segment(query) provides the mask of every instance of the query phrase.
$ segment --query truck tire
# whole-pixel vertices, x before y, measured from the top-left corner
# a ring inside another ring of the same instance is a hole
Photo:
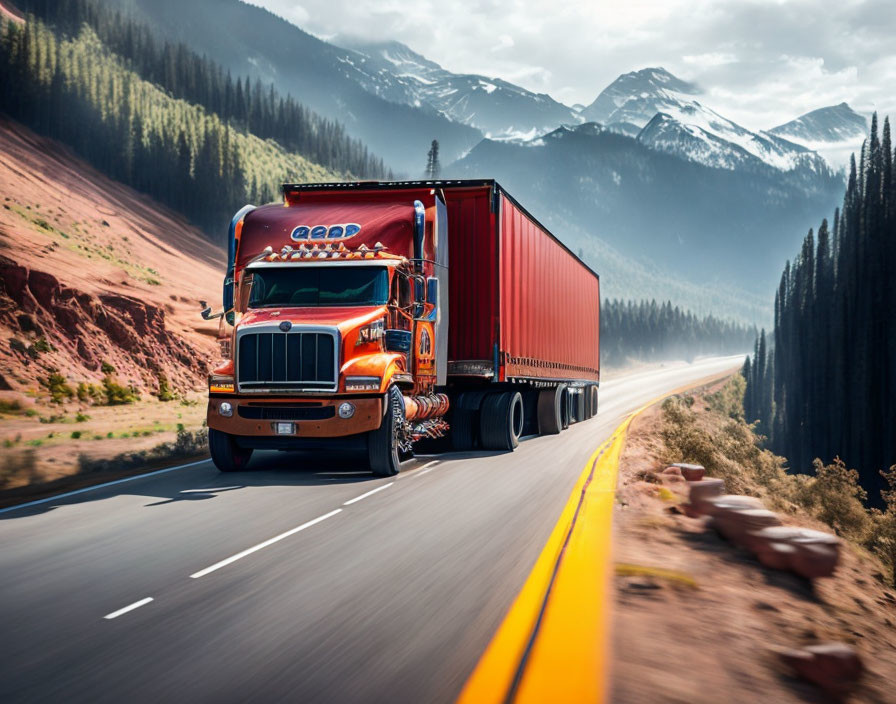
[[[572,410],[572,397],[567,386],[563,385],[561,393],[562,398],[561,403],[561,429],[564,430],[568,428],[571,422]]]
[[[593,417],[594,413],[592,409],[592,385],[587,385],[582,389],[582,394],[584,402],[584,420],[588,420]]]
[[[586,393],[587,389],[582,388],[574,395],[575,417],[575,422],[581,422],[587,419],[586,402]]]
[[[590,409],[591,417],[597,416],[598,411],[598,393],[599,393],[597,385],[593,385],[589,387]]]
[[[477,428],[479,420],[479,409],[486,392],[478,391],[468,391],[458,395],[451,411],[451,417],[450,424],[452,449],[459,451],[467,451],[474,448],[477,438]]]
[[[233,472],[246,471],[253,450],[240,448],[231,435],[214,429],[208,429],[208,436],[209,449],[212,460],[220,472]]]
[[[540,435],[559,434],[563,428],[563,410],[561,406],[565,401],[565,386],[561,384],[555,387],[543,390],[539,393],[538,402],[538,431]]]
[[[518,446],[524,423],[524,409],[521,394],[515,390],[501,393],[489,394],[482,402],[480,418],[480,435],[483,448],[490,450],[512,451]]]
[[[404,403],[399,390],[393,386],[388,391],[385,398],[386,404],[385,413],[380,427],[368,433],[368,455],[370,470],[377,476],[393,476],[399,473],[401,460],[398,439],[398,431],[404,419]]]

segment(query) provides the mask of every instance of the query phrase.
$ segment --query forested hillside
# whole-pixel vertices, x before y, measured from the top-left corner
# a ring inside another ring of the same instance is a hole
[[[753,359],[748,359],[743,372],[747,378],[746,411],[749,419],[757,419],[773,450],[788,457],[794,467],[804,471],[815,456],[826,462],[838,456],[859,470],[861,481],[873,501],[885,484],[879,472],[896,463],[896,315],[896,285],[892,276],[896,266],[896,182],[894,178],[894,156],[889,120],[885,120],[881,137],[875,114],[869,139],[864,143],[858,166],[853,158],[842,209],[837,212],[831,225],[824,220],[816,233],[810,230],[795,261],[785,267],[775,299],[775,326],[772,338],[759,337]]]
[[[219,239],[232,212],[246,201],[261,202],[273,199],[281,182],[388,176],[381,160],[371,156],[362,144],[346,136],[340,125],[313,114],[289,96],[281,96],[270,86],[233,79],[216,64],[191,52],[186,46],[156,43],[148,29],[89,0],[63,0],[59,2],[26,2],[21,4],[40,15],[29,15],[23,27],[6,21],[0,43],[0,65],[6,78],[0,88],[0,109],[38,131],[65,142],[109,176],[133,186],[182,212]]]
[[[657,361],[681,359],[691,360],[702,355],[737,354],[749,348],[756,336],[756,328],[744,326],[709,315],[701,318],[688,311],[684,311],[670,302],[605,300],[601,308],[601,360],[611,366],[618,366],[631,361]]]

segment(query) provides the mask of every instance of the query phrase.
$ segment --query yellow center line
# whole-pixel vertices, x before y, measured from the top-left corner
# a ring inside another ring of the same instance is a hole
[[[620,457],[629,425],[636,416],[661,399],[707,382],[702,380],[663,395],[631,413],[589,458],[546,544],[521,590],[465,685],[458,700],[458,704],[522,704],[546,702],[602,702],[606,700],[607,652],[611,576],[612,512]]]

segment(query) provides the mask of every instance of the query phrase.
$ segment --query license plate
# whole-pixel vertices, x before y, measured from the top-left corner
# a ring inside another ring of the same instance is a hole
[[[286,422],[279,422],[275,424],[275,430],[276,434],[281,435],[290,435],[295,434],[295,424]]]

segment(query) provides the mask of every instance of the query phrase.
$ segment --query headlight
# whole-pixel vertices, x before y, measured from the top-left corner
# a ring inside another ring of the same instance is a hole
[[[345,419],[349,419],[354,415],[355,409],[354,405],[348,402],[343,402],[338,408],[338,414],[340,418]]]
[[[368,324],[360,328],[357,341],[356,346],[382,340],[384,334],[385,326],[384,319],[379,319]]]
[[[233,414],[233,409],[232,405],[228,402],[222,402],[218,408],[219,414],[224,417],[231,417]]]
[[[213,375],[209,377],[209,389],[210,393],[233,393],[234,389],[234,380],[233,376]]]
[[[346,391],[378,391],[380,387],[381,381],[381,377],[361,376],[347,376],[345,383]]]

